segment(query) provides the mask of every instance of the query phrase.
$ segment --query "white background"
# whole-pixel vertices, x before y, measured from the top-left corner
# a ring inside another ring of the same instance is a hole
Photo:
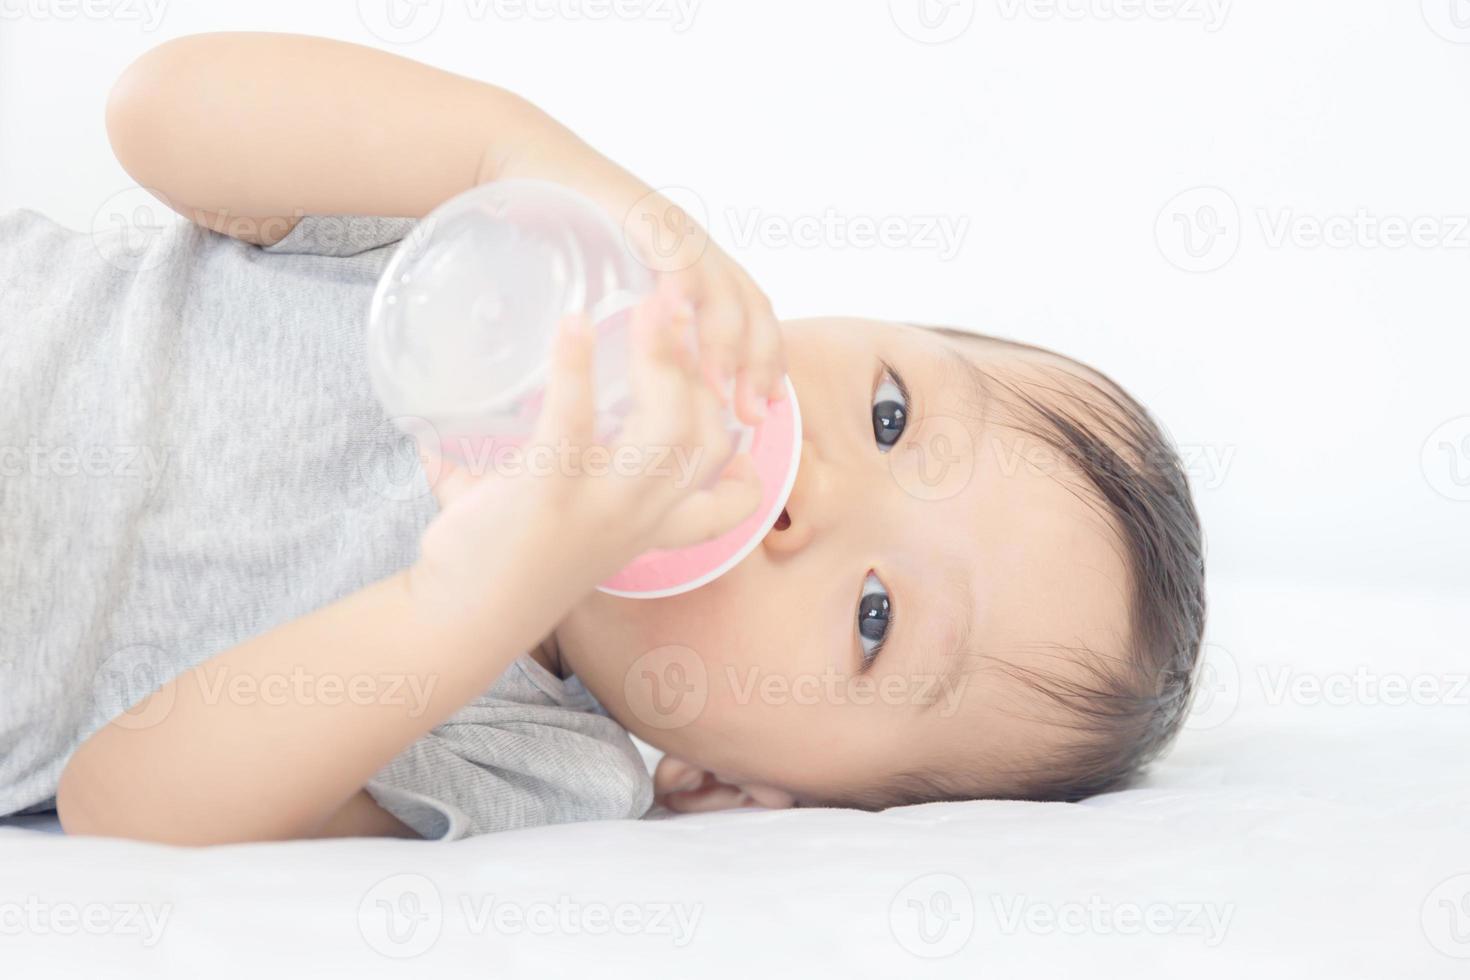
[[[493,962],[507,974],[716,975],[984,976],[1463,977],[1470,954],[1470,859],[1465,647],[1470,621],[1470,499],[1470,423],[1469,232],[1457,226],[1470,212],[1470,0],[1147,0],[1147,17],[1116,17],[1139,0],[929,0],[934,32],[924,30],[915,0],[704,0],[684,28],[650,0],[643,18],[578,19],[573,0],[524,0],[562,13],[538,19],[470,0],[424,0],[413,44],[384,40],[386,0],[174,0],[151,30],[141,0],[94,0],[89,17],[57,0],[0,0],[0,208],[31,207],[83,230],[129,180],[110,158],[101,119],[108,84],[135,55],[170,36],[212,29],[297,30],[370,43],[521,91],[652,184],[695,188],[718,239],[752,269],[786,316],[846,313],[958,324],[1056,347],[1108,370],[1153,408],[1192,457],[1214,579],[1206,669],[1183,737],[1145,786],[1071,806],[1005,801],[930,804],[871,814],[813,808],[542,827],[441,846],[384,840],[249,845],[203,852],[0,828],[6,894],[74,905],[102,900],[177,904],[166,940],[147,950],[126,936],[7,935],[16,974],[169,977],[207,954],[215,974],[259,977],[289,956],[300,973],[400,974],[408,950],[384,943],[378,905],[406,883],[443,896],[418,972],[451,977]],[[486,897],[695,903],[705,913],[695,944],[679,950],[657,935],[468,935],[453,900]],[[1234,912],[1225,942],[1210,947],[1194,936],[1007,932],[991,909],[998,898],[1063,907],[1095,899],[1152,906],[1204,901]],[[846,219],[969,222],[956,255],[919,247],[858,247],[835,231],[814,246],[738,238],[753,211],[782,228],[831,213]],[[1393,248],[1350,226],[1347,248],[1275,241],[1283,217],[1308,230],[1361,212],[1376,219],[1426,219],[1439,244]],[[909,900],[961,894],[960,953],[916,943]],[[1192,258],[1206,225],[1228,232]]]
[[[1469,228],[1469,161],[1470,3],[1459,0],[1056,0],[928,0],[929,30],[915,0],[626,0],[602,19],[578,13],[578,0],[420,0],[411,44],[387,40],[386,2],[95,0],[0,0],[0,208],[31,207],[81,230],[128,178],[110,157],[101,118],[108,84],[132,58],[168,37],[214,29],[289,30],[377,45],[524,93],[651,184],[693,187],[707,208],[713,234],[758,277],[785,316],[843,313],[963,325],[1054,347],[1100,366],[1151,406],[1190,455],[1216,578],[1464,591],[1470,582],[1470,501],[1470,431]],[[753,214],[786,228],[829,213],[845,220],[896,218],[915,234],[932,217],[967,229],[950,257],[918,240],[876,247],[830,231],[815,246],[738,235]],[[1347,247],[1274,240],[1282,218],[1316,226],[1363,212],[1377,220],[1426,218],[1435,243],[1384,248],[1381,235],[1349,229]],[[1191,273],[1183,234],[1212,220],[1227,232]],[[1207,196],[1175,196],[1200,185],[1224,190]]]

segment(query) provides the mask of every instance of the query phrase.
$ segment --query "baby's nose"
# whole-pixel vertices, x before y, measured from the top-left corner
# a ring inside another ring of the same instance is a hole
[[[805,438],[802,444],[792,485],[783,509],[767,537],[767,542],[776,537],[783,539],[779,545],[788,550],[803,547],[825,522],[832,520],[840,503],[831,496],[832,477],[817,451],[812,439]]]

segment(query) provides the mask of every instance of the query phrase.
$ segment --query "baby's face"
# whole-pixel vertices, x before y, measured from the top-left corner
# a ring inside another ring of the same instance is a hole
[[[1004,770],[1046,755],[1063,736],[1034,692],[994,667],[994,658],[1069,675],[1072,666],[1054,645],[1083,646],[1116,655],[1126,647],[1127,574],[1111,531],[1088,497],[1053,466],[1027,464],[1041,443],[981,417],[986,408],[968,365],[1025,374],[1049,357],[897,323],[825,317],[782,324],[788,371],[799,400],[804,435],[798,474],[783,517],[741,564],[704,587],[673,597],[647,601],[590,593],[555,630],[563,661],[624,727],[654,746],[731,784],[775,787],[800,800],[819,801],[882,785],[893,775],[923,767],[993,776],[997,792],[1005,792]]]

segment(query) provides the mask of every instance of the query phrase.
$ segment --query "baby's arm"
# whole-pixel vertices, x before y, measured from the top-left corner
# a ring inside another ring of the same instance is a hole
[[[107,107],[107,129],[119,161],[140,184],[161,195],[172,208],[209,228],[257,243],[278,241],[301,214],[371,214],[418,217],[458,192],[507,172],[509,162],[540,154],[539,169],[559,168],[568,180],[595,169],[604,194],[628,207],[647,191],[633,176],[618,170],[534,105],[506,90],[374,49],[322,38],[286,34],[220,33],[189,36],[161,44],[134,62],[115,83]]]
[[[107,125],[115,154],[132,177],[186,217],[219,232],[257,243],[279,241],[302,214],[361,214],[417,217],[471,186],[495,179],[522,177],[550,180],[575,188],[599,204],[625,231],[650,265],[666,273],[696,310],[701,360],[713,382],[737,378],[736,410],[747,424],[758,421],[764,398],[784,398],[781,337],[769,301],[750,276],[669,200],[599,153],[530,102],[503,89],[371,48],[323,38],[287,34],[217,33],[176,38],[144,54],[119,77],[108,100]]]
[[[525,535],[493,549],[504,586],[488,597],[479,630],[467,620],[435,619],[417,598],[412,571],[402,572],[225,652],[167,684],[132,713],[138,719],[162,716],[156,724],[136,724],[124,717],[97,732],[72,755],[59,784],[56,805],[66,832],[196,844],[346,834],[410,833],[376,806],[361,787],[401,750],[493,684],[512,660],[541,641],[577,597],[568,593],[587,583],[547,545],[557,539],[543,524],[538,541]],[[344,690],[361,678],[373,679],[386,694],[391,680],[413,675],[430,695],[417,716],[398,698],[311,699],[270,705],[265,698],[210,697],[211,680],[251,678],[257,690],[302,670],[316,678],[340,678]],[[339,831],[323,827],[334,818]]]
[[[688,326],[667,291],[647,301],[633,316],[635,406],[610,454],[652,446],[675,447],[700,463],[693,474],[590,474],[577,468],[551,467],[549,474],[477,477],[429,459],[442,509],[423,535],[419,557],[412,567],[220,654],[166,684],[127,715],[97,731],[72,755],[61,777],[56,804],[66,831],[193,844],[336,835],[409,833],[363,790],[370,778],[404,749],[492,685],[514,659],[543,640],[579,599],[634,556],[649,548],[681,547],[724,532],[753,513],[762,493],[747,455],[737,456],[726,477],[714,489],[701,489],[731,448],[715,395],[682,359],[680,340]],[[593,446],[592,329],[585,327],[558,336],[545,402],[529,447]],[[382,686],[342,699],[218,698],[218,683],[248,678],[254,691],[302,673],[354,691],[360,679],[379,680]],[[406,676],[429,694],[424,704],[395,694]]]

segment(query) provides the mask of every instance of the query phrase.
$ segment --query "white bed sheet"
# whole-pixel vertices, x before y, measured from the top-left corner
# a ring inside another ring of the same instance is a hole
[[[1470,975],[1470,695],[1465,685],[1470,612],[1461,596],[1257,586],[1214,589],[1208,690],[1181,744],[1145,787],[1075,805],[987,802],[918,806],[874,814],[839,810],[751,811],[542,828],[451,843],[351,840],[190,850],[59,835],[34,826],[0,828],[0,962],[5,976],[158,977],[162,976],[593,975],[919,976],[1460,977]]]

